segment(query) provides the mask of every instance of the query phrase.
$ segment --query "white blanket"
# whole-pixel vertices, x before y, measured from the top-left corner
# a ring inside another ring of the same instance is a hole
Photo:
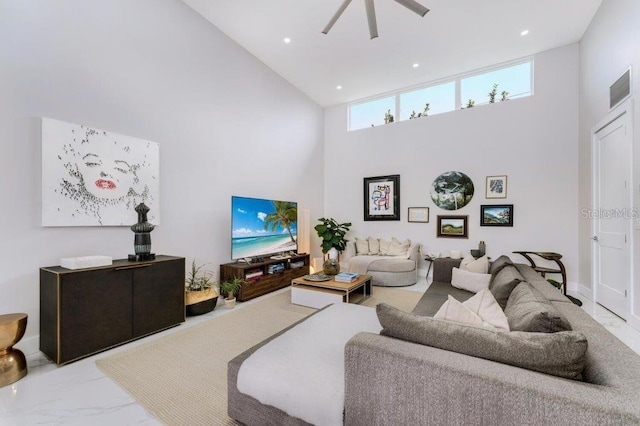
[[[375,309],[357,305],[340,303],[332,305],[289,330],[262,347],[244,361],[239,371],[237,386],[240,392],[252,396],[262,403],[273,406],[293,416],[315,425],[342,425],[344,405],[344,348],[347,341],[356,334],[363,331],[377,333],[382,329],[376,315]]]

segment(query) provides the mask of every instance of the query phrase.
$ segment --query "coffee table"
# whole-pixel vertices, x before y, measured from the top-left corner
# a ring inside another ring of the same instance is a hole
[[[293,279],[291,283],[291,303],[319,309],[333,303],[349,303],[360,304],[372,295],[372,277],[369,275],[360,275],[355,281],[348,283],[336,282],[334,277],[327,281],[316,282],[307,280],[302,277]]]

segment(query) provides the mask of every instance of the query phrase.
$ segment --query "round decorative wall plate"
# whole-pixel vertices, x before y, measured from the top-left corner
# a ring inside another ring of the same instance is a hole
[[[474,185],[470,178],[464,173],[456,171],[451,171],[442,174],[435,179],[432,184],[430,193],[432,201],[439,207],[446,210],[457,210],[467,205],[472,199],[474,192]]]

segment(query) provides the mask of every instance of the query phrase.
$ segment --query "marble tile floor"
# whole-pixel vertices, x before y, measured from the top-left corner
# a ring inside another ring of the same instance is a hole
[[[220,299],[214,311],[208,314],[188,318],[185,324],[145,338],[75,362],[59,368],[39,352],[27,354],[29,372],[27,376],[18,382],[0,389],[0,426],[29,425],[158,425],[158,420],[141,406],[125,391],[107,377],[96,367],[95,360],[159,338],[229,312]],[[616,315],[574,293],[584,302],[583,307],[589,314],[616,336],[640,355],[640,332],[633,329]],[[426,279],[422,277],[417,284],[405,289],[424,292],[428,286]],[[259,300],[238,304],[235,309],[241,309]]]

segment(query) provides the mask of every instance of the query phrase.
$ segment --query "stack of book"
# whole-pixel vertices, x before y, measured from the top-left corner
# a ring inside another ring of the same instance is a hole
[[[338,282],[350,283],[356,280],[357,279],[359,275],[357,273],[341,272],[334,277],[335,281]]]
[[[284,271],[285,267],[284,264],[280,263],[276,264],[268,265],[268,266],[267,270],[268,274],[273,274],[275,273]]]
[[[260,269],[255,270],[247,271],[245,274],[245,279],[248,280],[256,279],[262,276],[263,276],[263,271]]]

